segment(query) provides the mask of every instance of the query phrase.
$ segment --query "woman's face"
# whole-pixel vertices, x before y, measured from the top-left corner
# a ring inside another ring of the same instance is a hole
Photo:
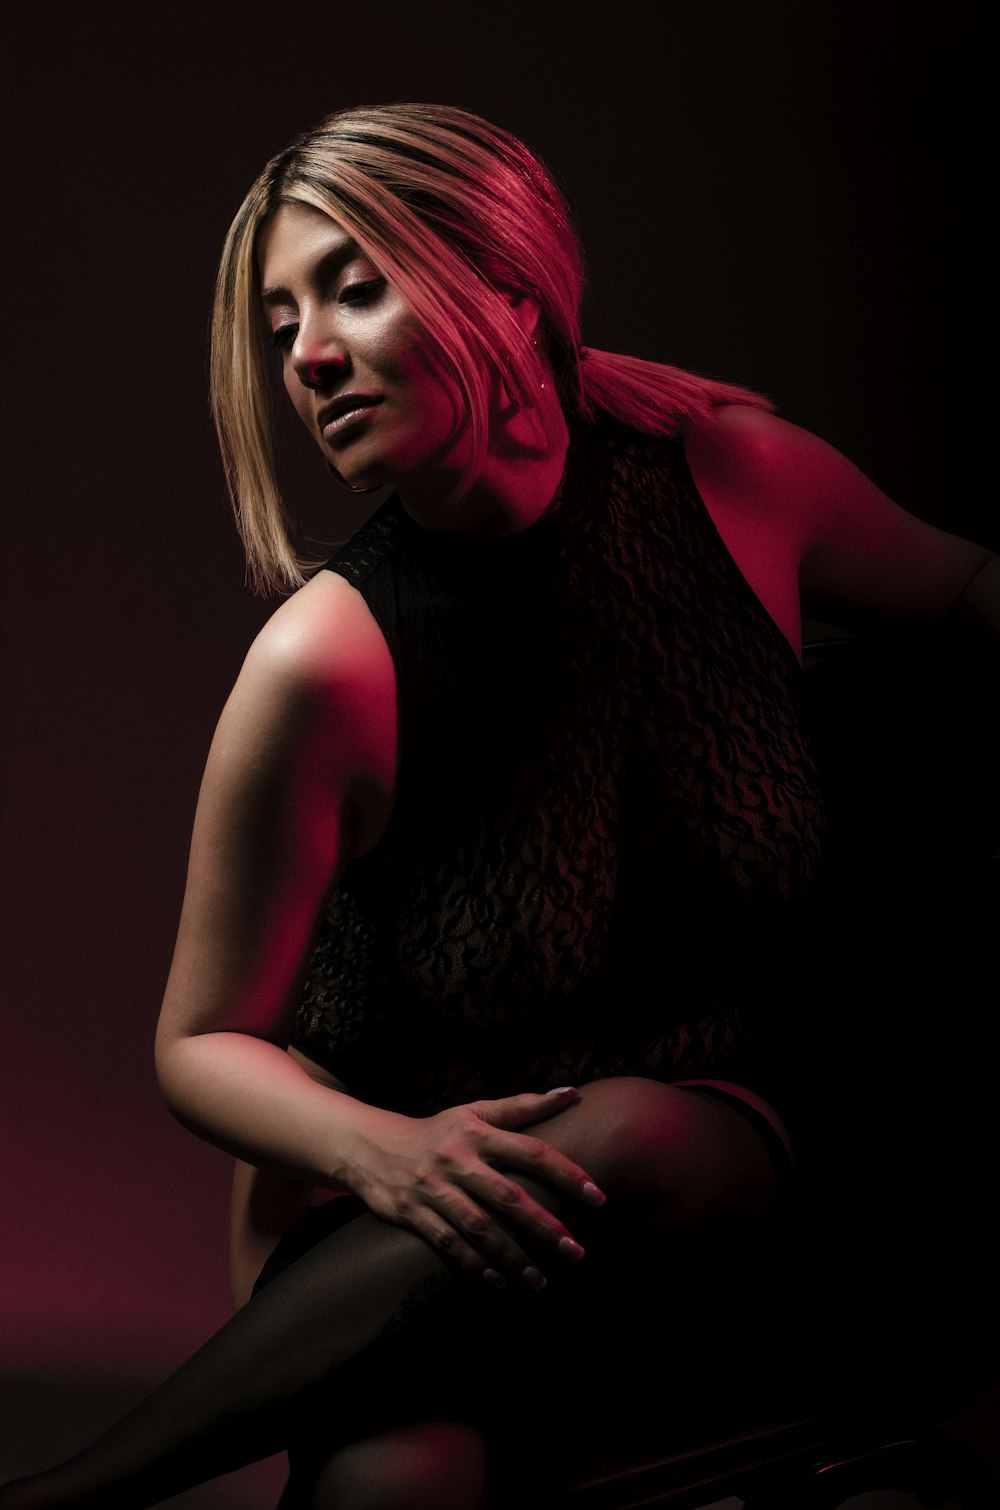
[[[299,417],[336,470],[356,488],[438,479],[453,483],[468,447],[462,413],[455,391],[431,361],[427,342],[400,295],[389,285],[338,222],[308,205],[282,205],[260,233],[258,252],[264,319],[281,360],[284,384]]]

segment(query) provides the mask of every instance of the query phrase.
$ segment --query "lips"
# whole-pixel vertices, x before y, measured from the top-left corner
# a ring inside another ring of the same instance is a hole
[[[361,393],[349,393],[339,397],[319,410],[317,417],[318,425],[324,438],[329,441],[368,419],[372,410],[382,401],[379,396]]]

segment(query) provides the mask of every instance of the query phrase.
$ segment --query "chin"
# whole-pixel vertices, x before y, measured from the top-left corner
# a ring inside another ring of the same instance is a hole
[[[354,454],[349,446],[339,453],[324,447],[324,456],[329,466],[337,472],[339,476],[356,488],[374,489],[384,485],[391,480],[389,470],[385,465],[381,458],[364,457]]]

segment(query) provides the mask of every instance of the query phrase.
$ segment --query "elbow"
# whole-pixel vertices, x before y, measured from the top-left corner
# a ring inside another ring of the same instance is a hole
[[[204,1055],[205,1035],[169,1034],[158,1031],[154,1051],[154,1067],[161,1094],[168,1110],[180,1125],[197,1136],[213,1141],[214,1103],[216,1098],[215,1069],[211,1055]]]
[[[996,651],[1000,651],[1000,555],[990,554],[983,560],[949,610],[949,619],[960,626],[982,644]]]
[[[154,1067],[160,1090],[169,1110],[177,1117],[181,1100],[181,1086],[183,1079],[183,1038],[166,1032],[161,1025],[157,1031],[154,1048]]]
[[[157,1031],[154,1048],[154,1068],[160,1090],[168,1109],[175,1118],[187,1127],[191,1127],[191,1100],[196,1097],[200,1077],[198,1055],[192,1052],[195,1035],[166,1030],[161,1024]]]

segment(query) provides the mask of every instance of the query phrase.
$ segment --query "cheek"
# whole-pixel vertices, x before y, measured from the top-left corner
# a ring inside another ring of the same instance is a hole
[[[423,341],[412,341],[401,357],[401,366],[406,394],[412,408],[435,433],[454,434],[462,429],[466,413],[466,407],[458,390],[454,377],[437,354]]]
[[[399,297],[390,291],[388,298],[358,334],[355,350],[359,360],[381,379],[397,384],[414,397],[423,389],[424,380],[434,372],[433,348],[425,333]]]
[[[439,371],[422,367],[415,373],[412,388],[415,406],[423,418],[427,431],[439,440],[453,440],[463,433],[468,423],[468,410],[453,382],[448,382]]]

